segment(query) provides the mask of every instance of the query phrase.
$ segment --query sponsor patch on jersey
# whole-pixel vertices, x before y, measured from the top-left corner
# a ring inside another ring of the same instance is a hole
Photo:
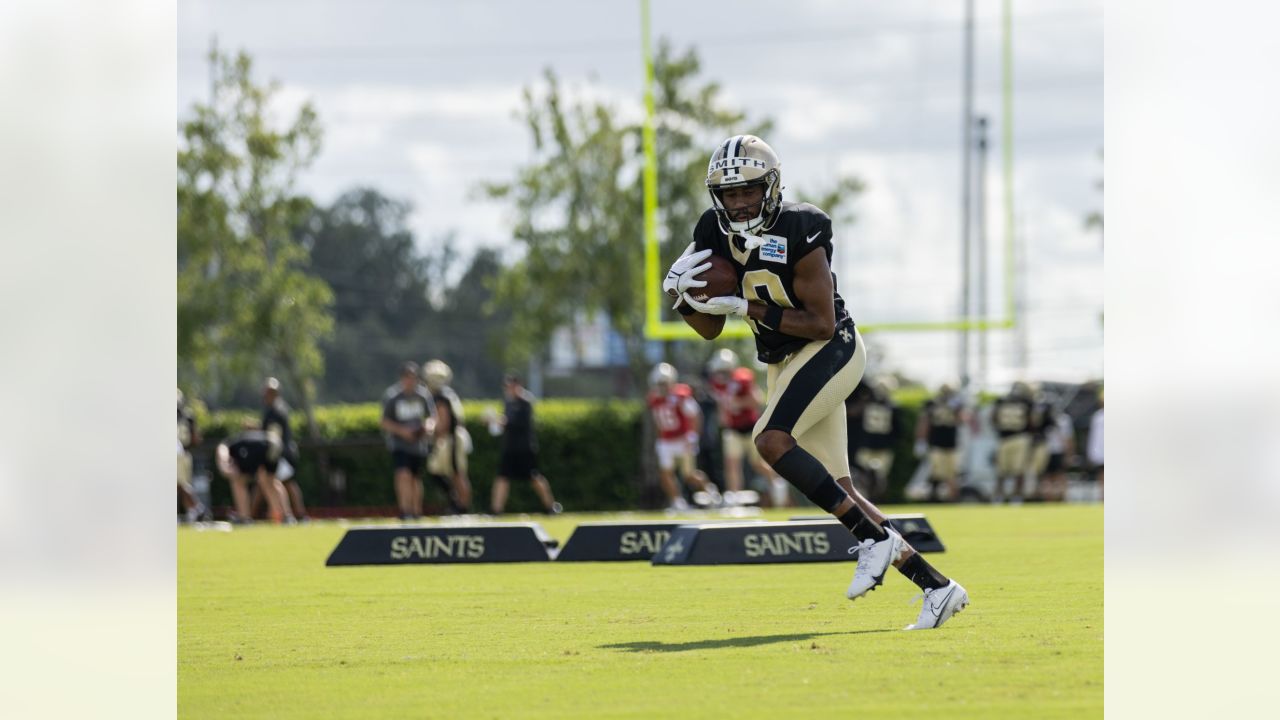
[[[787,264],[787,238],[780,236],[766,234],[762,236],[765,243],[759,249],[760,258],[765,261],[775,262],[783,264]]]

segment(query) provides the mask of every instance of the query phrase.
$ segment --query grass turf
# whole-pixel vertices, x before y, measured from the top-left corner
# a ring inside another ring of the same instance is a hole
[[[1103,514],[1101,506],[895,507],[886,512],[925,511],[949,552],[927,556],[941,571],[965,584],[973,604],[937,631],[901,632],[918,614],[917,587],[892,570],[881,588],[852,604],[842,596],[854,563],[700,567],[653,567],[646,563],[549,563],[325,568],[324,560],[346,530],[341,524],[238,528],[229,533],[178,530],[178,708],[180,717],[292,718],[735,717],[921,716],[943,718],[1101,718],[1103,703]],[[579,521],[611,519],[602,515],[533,518],[563,543]],[[779,510],[767,517],[782,520],[795,512]]]

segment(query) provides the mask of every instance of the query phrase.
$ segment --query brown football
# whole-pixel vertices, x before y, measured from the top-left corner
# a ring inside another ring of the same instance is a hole
[[[715,297],[739,295],[739,281],[734,262],[728,259],[717,255],[712,255],[708,259],[712,266],[696,277],[707,283],[704,287],[689,290],[689,295],[700,302]]]

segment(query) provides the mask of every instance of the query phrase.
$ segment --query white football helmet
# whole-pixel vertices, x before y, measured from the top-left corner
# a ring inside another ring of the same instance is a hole
[[[707,364],[707,368],[708,372],[713,373],[721,372],[728,373],[732,372],[738,365],[739,360],[737,355],[733,350],[726,348],[722,348],[715,353],[710,359]]]
[[[769,145],[755,135],[736,135],[722,142],[712,155],[708,168],[706,183],[720,229],[727,235],[734,233],[758,234],[768,229],[777,218],[782,199],[780,162],[777,155]],[[743,221],[732,221],[722,200],[723,191],[731,188],[763,186],[765,191],[763,199],[753,218]]]
[[[669,387],[674,385],[678,378],[678,372],[671,364],[663,362],[655,366],[652,370],[649,377],[650,385],[654,387],[664,386]]]
[[[433,392],[437,392],[441,389],[450,384],[453,376],[450,367],[441,360],[429,360],[423,367],[422,373],[426,386]]]

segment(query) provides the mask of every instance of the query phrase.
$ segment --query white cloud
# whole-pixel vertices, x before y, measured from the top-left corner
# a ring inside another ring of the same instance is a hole
[[[350,85],[325,92],[323,106],[336,122],[345,122],[358,119],[375,119],[380,122],[393,123],[424,118],[443,118],[492,123],[497,118],[506,118],[520,105],[521,89],[518,85],[469,87],[465,89],[430,87],[362,85]]]

